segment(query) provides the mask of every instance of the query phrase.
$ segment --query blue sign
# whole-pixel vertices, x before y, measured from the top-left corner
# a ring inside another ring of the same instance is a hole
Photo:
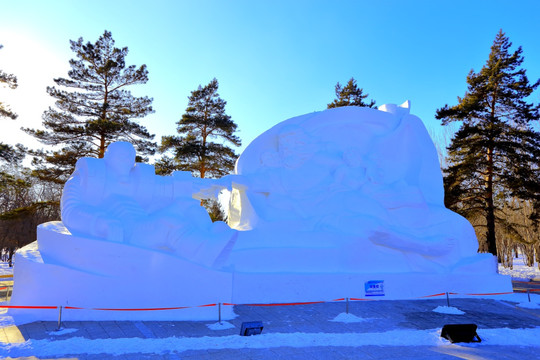
[[[365,283],[365,296],[384,296],[384,280],[371,280],[366,282]]]

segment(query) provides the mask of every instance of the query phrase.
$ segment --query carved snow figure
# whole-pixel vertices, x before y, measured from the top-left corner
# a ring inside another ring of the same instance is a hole
[[[490,254],[478,254],[474,230],[468,221],[444,207],[443,183],[436,150],[420,119],[410,113],[408,101],[402,105],[384,105],[379,108],[342,107],[296,117],[280,123],[257,137],[243,152],[236,164],[235,174],[218,179],[197,179],[183,171],[166,177],[156,176],[152,166],[136,163],[133,147],[127,143],[110,144],[104,159],[83,158],[78,161],[75,172],[65,186],[62,201],[62,222],[51,222],[38,226],[38,241],[18,250],[15,260],[15,283],[11,305],[70,306],[84,308],[65,312],[66,320],[131,319],[216,319],[217,311],[204,304],[231,303],[263,303],[316,301],[347,297],[380,296],[387,299],[415,298],[444,292],[483,293],[511,291],[511,279],[496,274],[496,259]],[[216,197],[222,188],[230,191],[228,226],[223,222],[212,223],[200,203],[199,199]],[[56,311],[15,309],[11,313],[41,320],[56,319]],[[133,309],[159,308],[159,311],[98,311],[94,308]],[[225,319],[234,317],[231,306],[224,306],[221,315]]]
[[[355,107],[334,109],[290,119],[263,133],[248,146],[238,161],[235,175],[231,176],[232,190],[229,213],[229,225],[241,231],[228,263],[236,269],[244,271],[309,270],[320,269],[359,272],[406,272],[413,271],[447,273],[458,271],[463,264],[477,263],[479,270],[492,271],[492,267],[480,264],[492,261],[491,257],[476,255],[477,244],[474,230],[467,220],[444,207],[442,177],[435,148],[419,117],[409,114],[409,102],[399,105],[382,105],[379,110]]]
[[[192,175],[188,172],[176,172],[171,176],[164,177],[155,175],[154,166],[135,162],[135,151],[132,145],[126,142],[115,142],[108,147],[103,160],[92,158],[82,158],[77,162],[75,172],[65,185],[62,198],[61,210],[63,224],[75,235],[88,236],[145,247],[172,252],[188,259],[207,265],[211,265],[235,233],[222,222],[212,223],[206,211],[192,196]]]

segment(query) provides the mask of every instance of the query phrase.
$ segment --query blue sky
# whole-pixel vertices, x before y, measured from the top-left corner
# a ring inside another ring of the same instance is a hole
[[[540,1],[366,1],[101,1],[50,1],[0,0],[1,17],[0,26],[0,69],[19,76],[20,87],[6,95],[5,88],[0,94],[20,116],[16,122],[2,120],[0,142],[21,142],[36,147],[18,127],[40,127],[41,115],[51,101],[44,90],[54,77],[66,77],[69,59],[74,57],[69,47],[69,40],[81,37],[94,43],[105,29],[111,31],[118,47],[129,47],[128,64],[147,64],[150,82],[131,89],[134,94],[153,96],[156,113],[140,121],[159,141],[161,136],[175,134],[176,124],[187,106],[187,96],[200,84],[207,84],[214,76],[219,80],[221,97],[228,102],[227,112],[238,125],[244,148],[259,134],[281,121],[294,116],[324,109],[333,100],[335,82],[345,83],[352,76],[378,105],[412,100],[412,112],[422,118],[427,127],[437,131],[438,123],[434,118],[435,110],[447,103],[453,105],[466,89],[466,76],[471,69],[478,71],[487,59],[491,45],[499,29],[503,29],[516,47],[522,45],[529,78],[535,80],[540,77]],[[540,102],[538,92],[531,100]]]

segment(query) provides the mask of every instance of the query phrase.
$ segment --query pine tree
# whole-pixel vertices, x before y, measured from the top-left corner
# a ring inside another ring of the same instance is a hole
[[[539,119],[539,108],[526,100],[539,85],[540,80],[532,84],[528,80],[525,69],[520,68],[523,59],[521,46],[513,54],[510,50],[512,44],[501,30],[496,36],[487,62],[477,74],[472,69],[467,77],[468,89],[463,98],[458,98],[458,104],[451,107],[447,105],[437,111],[436,117],[445,125],[455,121],[462,122],[448,149],[449,165],[445,172],[446,201],[448,206],[470,219],[480,219],[479,252],[487,252],[497,255],[496,226],[518,237],[519,233],[505,217],[502,212],[503,205],[512,197],[524,200],[537,200],[540,194],[538,180],[538,160],[540,156],[540,135],[531,127],[531,122]]]
[[[43,115],[43,125],[48,130],[23,129],[28,133],[34,136],[42,143],[48,145],[60,145],[62,149],[51,151],[34,151],[34,164],[40,177],[58,183],[63,183],[72,172],[77,159],[83,156],[97,157],[102,158],[107,146],[113,141],[128,141],[134,144],[139,154],[150,155],[155,152],[155,144],[151,141],[154,136],[132,119],[141,118],[153,112],[151,105],[153,99],[146,97],[134,97],[126,87],[138,84],[145,84],[148,80],[148,72],[145,64],[137,68],[135,65],[126,66],[125,59],[128,53],[128,47],[116,48],[111,32],[105,31],[94,44],[90,42],[85,44],[82,37],[75,41],[70,41],[71,49],[76,55],[76,59],[70,60],[71,69],[68,73],[69,78],[58,78],[54,80],[58,87],[47,87],[47,93],[56,99],[55,108],[49,108]]]
[[[0,158],[9,163],[17,162],[22,159],[23,155],[20,150],[13,147],[9,145],[0,142]],[[12,74],[6,73],[0,69],[0,85],[10,87],[8,88],[15,89],[18,85],[16,76]],[[5,104],[0,101],[0,119],[5,118],[14,120],[17,118],[17,114],[10,110]],[[4,46],[0,44],[0,50]]]
[[[369,103],[365,103],[364,101],[369,95],[363,93],[363,89],[358,87],[355,79],[352,77],[344,87],[338,82],[335,87],[336,99],[331,103],[327,105],[327,109],[346,106],[353,106],[366,107],[373,108],[375,105],[375,101],[371,99]]]
[[[241,145],[240,139],[234,134],[237,126],[225,112],[226,101],[220,98],[218,92],[218,81],[214,78],[209,84],[203,87],[199,85],[198,89],[193,91],[189,97],[188,105],[185,112],[177,123],[177,131],[181,136],[163,136],[160,148],[160,152],[173,151],[173,157],[163,157],[156,165],[158,172],[165,174],[177,170],[191,171],[194,175],[202,178],[209,177],[220,177],[229,173],[234,169],[234,164],[237,156],[232,148],[224,144],[211,140],[217,140],[237,146]]]

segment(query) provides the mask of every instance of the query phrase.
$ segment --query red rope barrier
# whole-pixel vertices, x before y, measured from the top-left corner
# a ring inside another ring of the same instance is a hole
[[[215,303],[195,306],[166,307],[158,308],[89,308],[70,306],[63,307],[64,309],[79,310],[119,311],[157,311],[176,310],[199,307],[213,307],[218,305]],[[309,302],[272,303],[262,304],[247,304],[225,303],[221,304],[225,306],[235,306],[237,305],[263,307],[284,306],[306,305],[315,304],[326,303],[331,301],[311,301]],[[57,309],[57,306],[29,306],[7,305],[0,305],[0,308],[25,309]],[[477,294],[471,293],[462,294],[462,295],[475,296],[485,296],[511,294],[515,292],[501,292],[499,293],[481,293]],[[356,298],[352,297],[348,299],[354,301],[375,301],[379,299],[375,298]],[[448,293],[439,293],[437,294],[427,295],[419,297],[417,299],[436,297],[444,295]],[[540,292],[540,289],[520,289],[515,291],[518,292]],[[346,298],[331,299],[332,302],[342,301],[346,300]],[[449,295],[461,295],[458,293],[448,292]],[[3,286],[0,290],[8,288]]]
[[[160,308],[131,308],[127,309],[117,308],[93,308],[89,310],[113,311],[156,311],[169,310],[173,310],[189,308],[191,308],[187,306],[183,306],[185,307],[180,307]],[[84,308],[73,308],[76,309],[86,309]]]
[[[282,303],[262,304],[244,304],[242,305],[249,306],[257,306],[261,307],[268,306],[287,306],[304,305],[321,303],[325,303],[325,301],[315,301],[313,302],[302,302]]]
[[[53,306],[27,306],[9,305],[0,305],[0,308],[5,308],[24,309],[56,309],[59,307]]]
[[[514,292],[503,292],[499,293],[491,293],[475,294],[465,294],[463,295],[477,296],[494,295],[513,294],[512,293]]]
[[[446,295],[446,293],[441,293],[437,294],[429,295],[418,297],[421,298],[425,298],[434,297]],[[451,294],[455,294],[453,293],[448,293]]]

